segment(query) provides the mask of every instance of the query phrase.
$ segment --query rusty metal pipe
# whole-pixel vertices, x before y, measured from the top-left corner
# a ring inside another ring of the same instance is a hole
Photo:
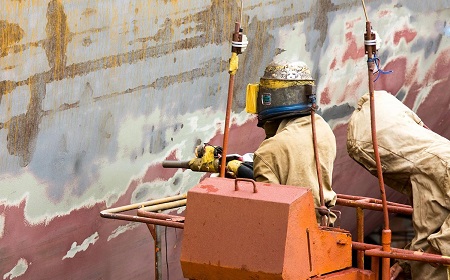
[[[152,218],[135,216],[135,215],[120,214],[120,212],[123,212],[136,209],[141,208],[140,210],[145,211],[145,209],[155,210],[156,211],[161,210],[165,210],[173,208],[180,207],[186,205],[186,200],[187,194],[180,195],[138,203],[133,204],[104,210],[100,212],[101,217],[105,218],[114,219],[125,220],[129,221],[146,223],[147,224],[160,225],[179,228],[183,228],[185,226],[179,222],[169,221],[152,217]]]
[[[375,279],[373,280],[379,280],[379,265],[380,258],[378,257],[371,257],[371,270],[374,274]]]
[[[365,251],[366,256],[371,256],[385,258],[403,259],[406,260],[418,261],[432,263],[436,263],[449,266],[450,264],[450,258],[445,257],[440,255],[432,254],[421,252],[402,249],[395,248],[391,248],[391,251],[389,252],[382,251],[382,246],[378,245],[356,242],[352,242],[352,248],[355,250],[360,250]]]
[[[229,126],[231,111],[231,106],[233,94],[234,80],[234,75],[230,74],[229,83],[228,94],[227,105],[225,121],[224,131],[223,144],[223,148],[221,160],[220,173],[220,177],[225,177],[226,162],[226,158],[228,146],[229,132]]]
[[[160,274],[161,269],[159,268],[160,264],[159,260],[161,256],[160,255],[161,249],[160,242],[160,238],[159,234],[156,233],[156,226],[152,224],[146,224],[153,238],[154,242],[154,260],[155,258],[154,264],[155,272],[154,274],[155,280],[160,280],[161,278],[161,272]]]
[[[100,215],[103,217],[109,213],[117,213],[136,209],[141,208],[152,205],[155,205],[168,202],[185,199],[187,196],[187,194],[180,194],[182,195],[178,195],[164,198],[147,201],[139,203],[132,204],[114,208],[107,209],[100,212]]]
[[[184,221],[185,218],[182,216],[168,214],[151,212],[145,211],[143,209],[139,209],[137,212],[138,216],[156,219],[162,220],[166,220],[171,221],[180,222]]]
[[[391,252],[387,252],[383,251],[380,249],[373,249],[369,250],[366,250],[365,253],[368,256],[373,256],[385,258],[391,258],[408,260],[415,261],[431,263],[436,264],[440,264],[448,266],[450,265],[450,259],[444,257],[439,255],[427,254],[423,253],[417,254],[409,254],[395,251]]]
[[[392,233],[390,229],[389,228],[387,229],[383,229],[381,234],[381,238],[382,250],[385,253],[390,253],[392,249],[391,247]],[[385,257],[381,259],[382,263],[382,278],[388,280],[386,279],[390,279],[390,258]],[[385,210],[385,208],[383,209],[383,213],[387,213],[387,206]],[[388,256],[388,254],[385,255]]]
[[[376,51],[375,46],[371,45],[366,45],[366,50],[368,57],[368,63],[367,61],[368,69],[370,101],[370,108],[371,130],[373,147],[377,170],[377,174],[381,195],[383,204],[384,224],[384,229],[389,230],[389,220],[387,208],[386,197],[384,182],[382,171],[382,167],[379,153],[378,146],[376,128],[376,116],[374,98],[374,83],[372,79],[374,68],[374,62],[372,61],[373,55]],[[372,32],[371,24],[368,20],[366,23],[366,29],[365,40],[375,40],[375,36]]]
[[[362,207],[360,208],[378,211],[382,211],[384,210],[383,205],[361,201],[355,200],[350,200],[339,198],[337,198],[336,203],[336,205],[338,205],[357,208],[358,207]],[[399,214],[412,215],[413,211],[413,209],[408,207],[392,206],[388,205],[387,208],[390,213],[395,213]]]
[[[124,220],[128,221],[139,222],[148,224],[161,225],[171,227],[180,228],[184,228],[184,226],[182,223],[178,222],[169,221],[158,219],[142,217],[130,215],[113,213],[105,213],[102,217],[106,218]]]
[[[356,196],[344,194],[337,194],[337,198],[347,199],[352,200],[364,200],[371,203],[375,203],[382,204],[382,200],[369,197]],[[393,206],[397,206],[405,208],[411,208],[412,210],[412,206],[404,204],[387,201],[387,204]]]
[[[151,217],[143,217],[119,213],[122,212],[138,209],[138,215],[147,207],[154,207],[157,209],[161,208],[168,209],[167,206],[172,206],[177,207],[186,205],[186,200],[187,194],[182,194],[180,195],[174,196],[128,205],[104,210],[100,212],[101,217],[106,218],[123,220],[137,222],[145,223],[153,238],[154,242],[154,255],[155,259],[154,263],[155,271],[155,279],[159,280],[162,279],[161,266],[162,264],[161,259],[161,239],[158,226],[163,226],[184,229],[184,223],[177,221],[172,221],[149,215]]]
[[[232,106],[233,96],[234,81],[235,75],[233,72],[230,72],[228,90],[227,103],[225,121],[224,129],[222,157],[221,160],[220,173],[220,177],[225,177],[226,162],[226,158],[228,146],[229,131],[230,121],[231,110]],[[233,41],[238,41],[239,37],[240,23],[236,21],[235,25],[235,29],[233,35]],[[232,54],[234,53],[238,54],[238,53],[233,46],[232,50]]]
[[[365,48],[368,58],[367,62],[368,70],[368,79],[370,99],[370,109],[371,131],[372,141],[377,170],[377,174],[381,197],[382,199],[383,210],[384,228],[382,234],[383,251],[388,252],[391,250],[391,232],[389,228],[389,216],[382,170],[382,167],[378,147],[376,128],[375,110],[374,93],[374,80],[373,82],[372,77],[374,70],[373,54],[376,53],[376,46],[373,42],[367,43],[369,41],[373,41],[376,39],[372,29],[370,21],[367,18],[366,23],[366,32],[364,36],[365,42]],[[382,258],[382,279],[388,279],[390,275],[390,259],[386,258]],[[364,0],[362,0],[363,5],[365,10]]]
[[[187,199],[184,199],[180,200],[165,203],[144,207],[139,210],[153,212],[164,210],[171,209],[184,206],[186,205]]]
[[[356,210],[357,220],[357,241],[360,242],[364,242],[364,212],[362,208],[357,206]],[[364,269],[364,252],[360,251],[357,251],[357,265],[359,269]]]

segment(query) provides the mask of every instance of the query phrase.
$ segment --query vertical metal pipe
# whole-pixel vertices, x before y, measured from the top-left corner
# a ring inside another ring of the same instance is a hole
[[[371,260],[371,269],[375,276],[375,279],[373,280],[379,280],[379,258],[377,257],[372,257]]]
[[[313,147],[314,151],[315,163],[317,174],[319,187],[320,205],[320,209],[322,209],[326,208],[325,206],[323,188],[322,173],[319,156],[318,152],[317,141],[316,131],[315,120],[315,110],[317,105],[313,104],[311,110],[311,123],[312,129]],[[319,209],[319,214],[321,214],[321,226],[327,226],[326,217],[323,212],[322,214]]]
[[[155,227],[156,237],[154,241],[155,243],[155,272],[156,280],[162,280],[162,260],[161,241],[161,228],[163,227],[155,225]]]
[[[162,280],[162,272],[161,265],[162,267],[161,246],[161,239],[160,228],[162,227],[152,224],[147,224],[147,226],[153,238],[154,242],[154,266],[155,270],[154,279],[157,280]]]
[[[374,84],[372,77],[374,70],[374,66],[373,55],[376,51],[376,45],[369,43],[366,42],[375,40],[375,36],[372,30],[370,21],[366,21],[365,45],[368,58],[367,62],[368,68],[368,78],[370,98],[370,107],[371,129],[373,147],[374,151],[374,155],[376,163],[378,180],[383,206],[384,228],[382,235],[382,247],[383,251],[390,252],[391,236],[389,226],[389,220],[385,190],[380,157],[378,147],[376,129],[374,93]],[[389,279],[390,275],[390,258],[382,258],[382,279]]]
[[[363,243],[364,241],[364,212],[362,208],[357,206],[356,210],[357,218],[357,241]],[[357,265],[359,269],[364,269],[364,251],[357,251]]]
[[[220,176],[221,177],[225,177],[226,161],[227,150],[228,146],[229,130],[229,126],[231,110],[232,99],[233,95],[234,79],[234,75],[230,73],[229,84],[228,92],[227,107],[226,112],[225,123],[223,141],[223,148],[221,161]]]
[[[154,269],[155,267],[154,278],[155,280],[159,280],[163,278],[162,277],[160,268],[160,264],[161,256],[160,258],[161,247],[159,243],[156,241],[159,239],[159,235],[157,232],[156,225],[152,224],[146,224],[153,238],[154,242]]]
[[[220,173],[220,177],[225,177],[226,162],[226,158],[228,146],[229,130],[229,126],[233,97],[233,93],[235,73],[230,71],[227,102],[225,121],[224,129],[223,144],[223,148],[221,162]],[[233,34],[233,41],[239,41],[239,35],[240,23],[236,22],[235,25],[235,30]],[[237,52],[233,52],[233,46],[232,51],[232,55],[235,54],[237,55]]]
[[[382,246],[382,251],[389,252],[391,252],[391,230],[389,229],[383,229],[381,238]],[[382,258],[382,278],[387,280],[390,279],[390,258]]]

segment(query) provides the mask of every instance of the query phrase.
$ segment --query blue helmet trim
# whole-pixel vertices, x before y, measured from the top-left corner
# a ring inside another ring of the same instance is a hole
[[[268,120],[273,120],[288,117],[293,117],[306,116],[311,114],[312,103],[306,104],[300,104],[280,106],[266,109],[258,113],[258,126],[262,126],[263,123]]]
[[[306,105],[304,104],[300,104],[281,106],[266,109],[258,113],[259,117],[264,118],[262,119],[268,118],[272,116],[277,116],[281,114],[288,113],[300,112],[309,111],[312,106],[312,103]]]

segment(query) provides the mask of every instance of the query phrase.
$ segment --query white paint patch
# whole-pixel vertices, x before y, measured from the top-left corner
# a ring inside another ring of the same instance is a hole
[[[444,30],[444,32],[443,32],[445,36],[450,37],[450,27],[445,27]]]
[[[183,171],[179,168],[174,175],[174,176],[165,181],[158,179],[151,182],[140,184],[133,193],[131,200],[131,204],[162,198],[169,197],[175,195],[187,193],[188,190],[194,186],[197,185],[201,178],[201,173],[188,170]]]
[[[95,244],[96,242],[99,238],[99,236],[97,232],[94,233],[94,234],[89,237],[85,239],[81,245],[77,245],[76,241],[75,243],[74,241],[73,243],[70,250],[67,253],[62,259],[63,260],[67,258],[72,258],[79,252],[86,251],[90,244]]]
[[[19,52],[12,52],[8,55],[2,58],[2,70],[0,73],[0,81],[4,81],[8,80],[15,81],[21,81],[26,80],[30,77],[38,73],[41,73],[49,70],[48,61],[45,52],[43,48],[29,48]],[[39,32],[29,31],[31,32],[27,34],[25,30],[25,35],[21,42],[21,43],[26,44],[25,42],[29,37],[27,36],[31,33],[41,33]],[[21,24],[20,27],[27,26]],[[2,3],[2,9],[3,7],[4,0]],[[33,28],[37,28],[35,25]],[[1,17],[0,18],[5,19]]]
[[[132,230],[136,228],[141,224],[136,222],[132,222],[124,226],[120,226],[113,231],[112,234],[108,237],[107,241],[109,241],[128,231]]]
[[[307,52],[305,43],[308,39],[304,31],[304,22],[299,22],[291,25],[287,25],[283,28],[279,29],[277,38],[278,42],[276,43],[276,47],[285,51],[275,56],[273,59],[274,62],[281,64],[292,61],[302,61],[309,65],[313,65],[308,56],[302,55]]]
[[[12,117],[17,116],[21,114],[25,114],[27,112],[27,108],[30,101],[30,86],[21,86],[16,88],[12,92],[8,94],[3,96],[0,105],[0,112],[3,112],[0,115],[0,122],[4,123],[11,119]]]
[[[25,200],[25,220],[32,225],[43,223],[48,224],[52,219],[66,215],[74,209],[91,206],[100,201],[106,201],[108,207],[115,203],[126,191],[131,182],[144,176],[150,166],[158,164],[174,151],[178,152],[177,157],[182,160],[192,158],[193,154],[192,144],[198,139],[207,142],[222,128],[223,116],[222,112],[205,109],[171,119],[167,123],[168,127],[182,121],[185,128],[167,136],[174,138],[165,149],[156,154],[146,152],[136,160],[130,161],[128,154],[133,152],[138,153],[141,142],[146,137],[143,133],[148,126],[154,125],[157,129],[160,110],[154,110],[150,116],[135,118],[128,116],[119,127],[117,134],[118,147],[116,160],[103,165],[99,163],[99,180],[88,189],[80,196],[75,196],[69,191],[65,191],[61,201],[53,201],[49,200],[47,191],[49,187],[48,182],[34,175],[29,168],[24,168],[19,172],[14,172],[14,166],[18,166],[19,157],[9,156],[0,159],[0,169],[7,172],[0,175],[0,179],[2,191],[0,195],[0,204],[11,205],[18,205]],[[188,171],[183,177],[183,184],[172,188],[167,188],[167,184],[158,184],[162,187],[152,194],[152,198],[170,196],[185,192],[198,183],[203,174],[199,172]],[[240,115],[233,115],[232,119],[238,123],[245,122],[246,113],[242,111]],[[7,135],[6,130],[0,130],[0,139],[6,140]],[[0,154],[8,155],[5,145],[0,147]],[[199,115],[206,116],[200,120]],[[141,141],[136,140],[138,134]],[[117,169],[121,171],[118,177]],[[42,207],[44,202],[47,207]]]
[[[29,195],[24,186],[28,186],[32,185],[36,188],[44,188],[45,190],[45,185],[40,183],[32,174],[28,173],[21,174],[4,174],[0,175],[0,181],[2,182],[1,189],[2,187],[2,192],[0,196],[0,204],[11,205],[17,205],[24,199]]]
[[[3,275],[3,279],[13,279],[22,275],[27,271],[28,267],[29,266],[27,261],[25,259],[21,258],[17,263],[15,267],[9,272]]]
[[[5,217],[4,215],[0,215],[0,238],[2,238],[4,233],[5,221]]]

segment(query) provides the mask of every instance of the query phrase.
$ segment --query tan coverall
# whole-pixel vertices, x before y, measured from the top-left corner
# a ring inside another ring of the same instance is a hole
[[[450,256],[450,141],[424,127],[420,118],[412,111],[392,95],[384,91],[376,91],[374,96],[378,145],[385,183],[396,190],[411,197],[413,202],[413,224],[415,231],[415,235],[409,249],[426,251],[430,246],[443,255]],[[347,146],[348,154],[375,176],[377,175],[371,137],[369,93],[359,100],[357,108],[351,117],[348,125]],[[413,279],[419,280],[434,279],[447,279],[447,273],[445,265],[435,268],[426,263],[410,262]]]
[[[311,124],[311,116],[287,119],[282,120],[278,128],[276,135],[263,141],[254,154],[254,177],[257,182],[264,182],[295,186],[307,187],[312,189],[315,206],[319,208],[320,204],[319,187],[314,155]],[[320,116],[316,114],[316,131],[319,155],[319,159],[322,171],[324,200],[327,207],[331,207],[335,205],[336,199],[336,193],[331,189],[333,165],[336,155],[336,142],[335,137],[330,127]],[[336,216],[332,212],[329,219],[332,224]],[[316,212],[317,221],[320,222],[320,215]]]

